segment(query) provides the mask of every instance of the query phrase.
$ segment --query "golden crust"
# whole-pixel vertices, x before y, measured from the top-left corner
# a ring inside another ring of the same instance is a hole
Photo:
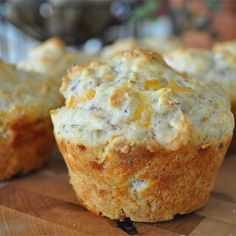
[[[52,81],[48,81],[47,78],[36,73],[32,72],[28,72],[19,69],[15,66],[0,61],[0,93],[1,97],[0,106],[0,180],[8,179],[19,173],[25,174],[32,170],[36,169],[42,166],[48,158],[54,145],[52,127],[49,114],[49,110],[61,105],[62,99],[57,88]]]
[[[137,49],[133,51],[125,51],[118,55],[114,59],[99,66],[98,62],[73,67],[64,79],[61,91],[66,99],[66,106],[52,112],[55,136],[68,167],[72,184],[78,197],[84,206],[94,213],[121,220],[128,217],[135,221],[155,222],[172,219],[174,215],[187,213],[204,206],[213,187],[215,178],[231,139],[233,127],[233,116],[230,110],[230,104],[223,90],[216,84],[212,83],[211,88],[195,79],[181,77],[173,70],[167,66],[160,55],[153,52]]]
[[[5,180],[10,178],[18,174],[25,174],[33,170],[40,168],[48,159],[51,153],[53,146],[54,140],[52,132],[52,126],[51,121],[47,118],[39,118],[33,121],[29,121],[25,119],[19,119],[13,122],[9,123],[4,127],[5,133],[0,138],[0,180]]]
[[[170,220],[177,214],[183,214],[191,212],[202,207],[207,201],[210,192],[212,191],[218,170],[222,163],[223,159],[231,138],[230,136],[222,142],[217,144],[209,143],[198,148],[190,142],[174,151],[170,151],[157,147],[140,144],[135,145],[119,137],[115,138],[106,144],[95,147],[88,147],[84,144],[74,144],[56,135],[57,143],[64,157],[69,170],[72,185],[79,199],[83,205],[95,214],[107,216],[112,219],[118,219],[122,220],[127,217],[134,221],[150,222]]]

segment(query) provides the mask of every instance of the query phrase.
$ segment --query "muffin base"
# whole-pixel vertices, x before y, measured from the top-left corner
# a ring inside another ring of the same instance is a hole
[[[50,155],[54,145],[54,141],[51,122],[49,118],[44,118],[31,121],[26,121],[25,119],[19,120],[12,122],[6,126],[5,131],[9,134],[4,139],[3,135],[0,140],[0,180],[6,180],[16,175],[20,175],[25,174],[33,170],[40,168],[48,159]]]
[[[202,207],[207,202],[210,192],[212,191],[218,170],[221,165],[230,141],[231,137],[224,141],[218,144],[207,143],[199,147],[189,144],[174,151],[169,151],[148,145],[132,144],[124,140],[116,138],[106,145],[92,148],[79,144],[73,144],[59,137],[56,137],[60,150],[64,157],[69,170],[70,180],[80,202],[93,213],[115,219],[123,220],[129,218],[134,221],[145,222],[149,222],[164,221],[172,219],[176,214],[186,214]],[[135,189],[135,181],[141,185]]]

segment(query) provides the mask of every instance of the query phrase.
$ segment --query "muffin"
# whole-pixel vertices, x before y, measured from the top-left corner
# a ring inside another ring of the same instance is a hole
[[[18,67],[25,70],[30,71],[34,71],[42,74],[56,81],[60,87],[61,82],[61,78],[63,77],[66,72],[67,68],[69,67],[79,59],[79,54],[75,52],[69,52],[66,48],[64,43],[61,39],[57,38],[51,38],[43,43],[38,45],[29,52],[26,58],[18,63]]]
[[[213,47],[213,51],[216,52],[220,53],[221,52],[227,52],[236,56],[236,40],[233,40],[229,41],[216,43]]]
[[[204,82],[215,81],[221,85],[227,94],[231,97],[231,101],[236,100],[236,94],[235,96],[236,88],[236,68],[235,64],[236,58],[236,54],[235,56],[227,51],[228,50],[217,52],[219,51],[210,51],[202,49],[186,48],[182,48],[166,54],[165,53],[164,58],[168,65],[169,65],[181,73],[185,73],[201,80]]]
[[[213,188],[216,176],[232,136],[234,124],[233,116],[230,110],[230,103],[221,87],[214,83],[207,85],[198,80],[184,77],[168,66],[160,55],[153,52],[140,50],[126,51],[107,61],[93,62],[72,67],[64,78],[61,91],[66,100],[64,107],[51,111],[51,115],[54,127],[54,133],[60,150],[66,162],[69,171],[70,181],[81,203],[93,213],[115,219],[123,220],[128,217],[133,221],[150,222],[170,220],[177,214],[186,214],[204,206]]]
[[[235,118],[236,120],[236,41],[231,41],[233,42],[228,42],[220,44],[217,44],[213,49],[215,64],[216,69],[215,72],[210,74],[211,78],[217,77],[220,83],[231,97],[231,108]],[[232,153],[236,153],[236,131],[234,131],[234,134],[232,142],[230,146],[230,149],[229,151],[232,155]]]
[[[57,107],[62,103],[61,98],[56,87],[39,74],[31,72],[27,72],[19,69],[15,66],[10,64],[6,64],[2,61],[0,61],[0,84],[0,115],[1,113],[0,123],[0,180],[6,180],[18,174],[25,174],[33,170],[40,168],[47,160],[50,156],[54,140],[49,112],[50,109]]]
[[[207,50],[190,48],[179,49],[169,53],[165,54],[164,58],[168,65],[169,65],[181,73],[185,73],[198,79],[206,83],[209,83],[209,81],[215,81],[222,86],[226,93],[231,99],[232,111],[236,117],[236,64],[235,66],[236,57],[227,50],[222,50],[224,49],[219,50],[219,44],[214,51],[214,48],[212,52]],[[236,136],[232,141],[229,151],[229,153],[235,152],[236,144]],[[228,46],[228,44],[225,45]]]
[[[207,80],[206,75],[210,69],[214,68],[214,59],[213,55],[210,51],[202,49],[192,48],[180,48],[164,54],[164,58],[166,62],[166,63],[178,71],[182,73],[185,73],[191,76],[191,77],[195,77],[201,80],[205,81]]]
[[[216,44],[213,48],[213,53],[216,66],[216,70],[219,75],[220,75],[222,80],[221,79],[222,86],[226,87],[227,92],[229,93],[231,97],[231,101],[236,104],[236,41],[230,41],[228,42],[220,43]]]

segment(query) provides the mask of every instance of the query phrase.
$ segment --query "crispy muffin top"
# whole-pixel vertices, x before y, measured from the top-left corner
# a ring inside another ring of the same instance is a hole
[[[5,119],[10,122],[12,120],[27,117],[27,119],[45,117],[49,117],[49,110],[56,107],[60,105],[62,101],[62,97],[58,91],[58,87],[53,84],[49,81],[42,75],[35,72],[28,72],[18,68],[14,65],[10,64],[7,64],[0,60],[0,94],[1,100],[0,104],[1,122]]]
[[[86,145],[94,146],[107,143],[115,137],[121,137],[133,143],[147,143],[167,149],[175,150],[189,143],[196,145],[202,145],[219,142],[231,136],[234,124],[233,116],[230,110],[230,103],[225,93],[218,84],[213,82],[208,86],[198,80],[183,76],[167,65],[159,54],[149,51],[138,49],[133,51],[125,51],[108,61],[92,62],[74,66],[64,78],[61,88],[61,92],[65,98],[65,106],[51,112],[55,134],[73,143],[86,143]]]

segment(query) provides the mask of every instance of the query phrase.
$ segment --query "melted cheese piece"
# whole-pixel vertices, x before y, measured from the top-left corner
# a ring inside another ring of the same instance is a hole
[[[79,96],[76,100],[75,96],[71,96],[70,99],[69,99],[66,107],[69,108],[70,108],[77,104],[88,100],[92,100],[95,96],[96,95],[96,91],[92,89],[89,89],[86,93],[85,95]]]
[[[75,96],[71,96],[68,101],[66,107],[69,108],[73,107],[75,104]]]
[[[192,89],[188,87],[184,87],[179,85],[175,80],[171,79],[167,82],[169,83],[163,88],[169,88],[173,90],[174,91],[179,92],[188,93],[192,92]]]
[[[116,80],[115,79],[115,77],[111,74],[107,75],[105,78],[105,80],[110,81]]]
[[[156,80],[147,80],[145,83],[145,87],[144,85],[145,90],[158,90],[162,88],[169,88],[173,90],[173,91],[180,92],[184,92],[189,93],[187,92],[192,92],[192,89],[188,87],[184,87],[179,85],[175,80],[171,79],[169,79],[168,84],[165,86],[162,85],[160,81]]]
[[[125,93],[128,93],[132,90],[128,87],[124,86],[116,90],[115,91],[111,96],[110,99],[111,106],[116,108],[121,106],[125,100],[125,96],[124,98]]]
[[[134,94],[137,99],[139,104],[138,105],[134,113],[133,117],[131,121],[138,121],[142,118],[142,114],[144,113],[146,114],[145,119],[145,120],[141,122],[141,125],[145,127],[147,127],[151,124],[152,114],[151,110],[150,105],[148,105],[145,101],[145,99],[140,93],[136,92]]]
[[[161,84],[162,83],[158,80],[148,80],[144,82],[146,83],[145,84],[144,86],[145,90],[157,90],[163,87]]]
[[[124,98],[125,93],[132,93],[138,101],[138,104],[136,109],[130,122],[134,121],[138,121],[142,119],[142,116],[144,112],[145,114],[145,120],[139,123],[143,126],[146,127],[148,127],[151,123],[152,114],[151,111],[150,106],[146,103],[144,98],[141,93],[135,92],[132,92],[132,90],[132,89],[126,86],[123,86],[115,91],[110,98],[110,100],[111,106],[116,108],[121,106],[125,100],[125,96]]]
[[[92,89],[89,89],[86,93],[86,94],[81,96],[77,98],[77,103],[80,103],[88,100],[92,100],[95,96],[96,95],[96,91]]]

